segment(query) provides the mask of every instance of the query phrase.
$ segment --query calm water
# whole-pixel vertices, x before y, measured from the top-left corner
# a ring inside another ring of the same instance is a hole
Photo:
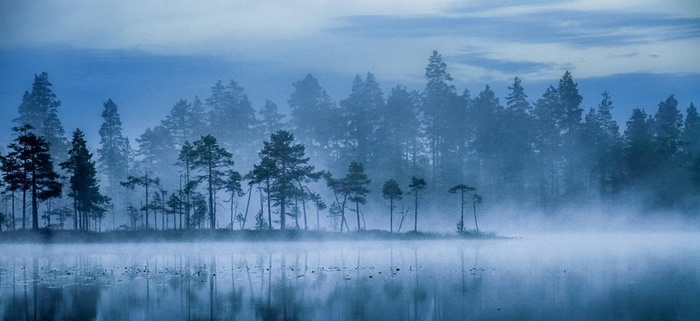
[[[550,235],[507,240],[398,242],[261,243],[34,245],[0,245],[0,316],[7,320],[93,320],[489,320],[700,320],[700,234],[636,234],[608,235]]]

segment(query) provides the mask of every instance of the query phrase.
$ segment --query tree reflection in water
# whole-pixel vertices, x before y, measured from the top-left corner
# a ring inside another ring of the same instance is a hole
[[[610,252],[586,251],[575,253],[555,249],[546,252],[511,241],[436,241],[423,243],[391,242],[267,244],[243,243],[125,245],[121,248],[108,248],[95,245],[2,245],[0,257],[0,316],[5,320],[52,319],[91,320],[111,319],[264,320],[426,320],[533,319],[545,318],[586,319],[680,319],[700,315],[700,309],[694,300],[700,295],[700,272],[686,264],[700,260],[698,248],[688,245],[674,250],[654,251],[654,243],[631,246]]]

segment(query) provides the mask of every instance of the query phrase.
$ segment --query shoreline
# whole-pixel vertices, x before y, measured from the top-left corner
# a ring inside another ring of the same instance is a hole
[[[107,243],[176,242],[188,243],[207,242],[249,242],[282,241],[302,242],[309,241],[379,241],[451,240],[509,239],[509,237],[499,236],[492,232],[480,232],[470,231],[462,235],[454,233],[446,234],[437,233],[415,232],[391,233],[387,231],[377,230],[356,231],[343,233],[311,230],[227,230],[223,229],[211,230],[145,230],[94,232],[86,231],[41,229],[37,231],[27,230],[7,231],[0,233],[0,244],[29,244],[33,243],[50,244]]]

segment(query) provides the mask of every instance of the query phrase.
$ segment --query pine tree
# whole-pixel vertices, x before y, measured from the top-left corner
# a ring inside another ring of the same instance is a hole
[[[73,137],[68,159],[59,165],[70,174],[70,191],[69,196],[74,199],[75,226],[82,230],[89,230],[89,218],[90,214],[98,214],[106,209],[108,199],[99,192],[99,186],[96,174],[95,164],[92,160],[92,155],[87,148],[83,132],[77,129],[73,132]]]
[[[463,184],[459,184],[449,189],[448,192],[454,194],[458,192],[456,191],[459,191],[461,195],[461,213],[460,220],[457,226],[458,233],[464,233],[464,203],[465,205],[464,198],[465,194],[476,190],[476,188]]]
[[[196,156],[194,146],[187,141],[185,141],[180,151],[178,158],[178,165],[183,166],[184,190],[184,199],[185,221],[186,230],[192,227],[190,224],[191,220],[192,196],[199,181],[192,178],[192,171],[195,170],[195,162]]]
[[[145,170],[152,171],[156,176],[163,177],[168,177],[168,173],[173,171],[172,165],[176,163],[177,153],[172,137],[167,129],[163,125],[159,125],[152,128],[147,128],[145,132],[136,139],[139,145],[138,154],[140,157],[139,163]]]
[[[262,109],[258,111],[260,118],[260,123],[259,121],[261,135],[262,134],[265,138],[278,130],[282,129],[282,120],[284,117],[284,115],[278,113],[278,107],[275,103],[268,99],[265,103]]]
[[[583,109],[580,106],[583,97],[579,94],[578,88],[578,84],[574,82],[570,72],[567,70],[560,80],[557,88],[558,100],[563,115],[559,122],[559,127],[562,133],[565,145],[572,146],[576,144],[579,127],[580,128]]]
[[[243,155],[242,151],[249,147],[252,137],[252,130],[257,126],[256,121],[255,112],[243,88],[236,82],[232,80],[225,87],[222,82],[218,81],[212,88],[212,94],[210,98],[206,99],[206,105],[210,108],[209,119],[209,133],[220,140],[220,144],[226,149],[234,152],[238,155]]]
[[[348,172],[344,180],[345,183],[349,192],[349,200],[355,203],[355,208],[357,219],[357,223],[358,231],[361,230],[360,211],[359,204],[366,204],[366,195],[371,191],[367,188],[371,181],[365,173],[362,163],[352,161],[348,167]]]
[[[603,98],[598,106],[597,113],[597,121],[600,127],[600,135],[597,146],[597,155],[596,168],[599,180],[599,187],[603,195],[608,194],[614,194],[619,191],[623,174],[623,164],[622,152],[623,144],[618,125],[612,116],[613,103],[607,91],[602,94]]]
[[[650,118],[649,120],[647,115],[643,109],[635,108],[630,119],[626,122],[626,129],[624,134],[625,142],[624,153],[630,180],[637,180],[649,174],[655,165],[653,153],[654,151],[653,137]]]
[[[360,75],[356,75],[352,85],[350,97],[340,102],[343,115],[343,124],[346,124],[345,132],[344,136],[346,155],[342,158],[346,160],[353,159],[362,163],[366,163],[370,161],[371,156],[375,149],[375,134],[378,121],[378,115],[380,110],[384,108],[384,104],[383,94],[376,81],[374,75],[368,72],[364,81]]]
[[[697,156],[700,152],[700,117],[698,113],[697,109],[692,102],[686,112],[686,116],[683,129],[682,136],[682,141],[684,145],[684,151],[692,157]]]
[[[67,141],[65,137],[65,131],[58,117],[57,109],[61,106],[61,102],[56,99],[56,95],[52,91],[47,72],[43,72],[39,75],[34,75],[34,80],[31,93],[25,91],[19,110],[19,117],[12,120],[21,126],[27,124],[31,125],[33,132],[38,136],[42,136],[50,147],[50,152],[54,158],[59,159],[63,158],[67,150]]]
[[[287,207],[297,191],[298,182],[306,178],[316,180],[320,177],[320,173],[314,171],[314,166],[308,165],[309,158],[305,156],[305,147],[301,144],[294,144],[294,135],[285,130],[281,130],[271,135],[270,140],[263,143],[263,148],[260,153],[261,161],[261,167],[269,172],[271,184],[270,189],[270,196],[280,208],[280,229],[284,230],[286,226]]]
[[[449,166],[443,166],[442,161],[454,160],[457,156],[451,153],[452,142],[451,131],[454,127],[451,121],[458,119],[463,119],[454,111],[459,107],[455,104],[458,100],[455,88],[448,83],[453,80],[451,76],[446,70],[447,66],[442,57],[437,51],[433,51],[426,69],[425,75],[427,82],[423,96],[423,102],[422,107],[426,132],[429,143],[431,168],[433,180],[437,182],[443,181],[442,178],[446,178],[450,175],[458,174]]]
[[[410,193],[414,194],[414,232],[417,232],[417,226],[418,206],[418,200],[420,191],[426,188],[426,181],[422,178],[418,178],[414,176],[411,180],[411,182],[409,185]]]
[[[199,117],[194,110],[192,105],[187,100],[181,99],[171,108],[169,113],[161,123],[169,132],[176,149],[178,149],[183,145],[185,141],[191,140],[195,138],[195,132],[198,126]]]
[[[129,175],[126,181],[119,183],[125,187],[133,190],[137,186],[143,186],[145,194],[145,205],[140,209],[145,211],[145,228],[148,229],[149,227],[149,215],[150,211],[149,200],[149,190],[151,186],[160,186],[160,178],[158,177],[148,176],[148,170],[144,171],[144,176],[137,177]]]
[[[266,157],[262,157],[260,164],[255,164],[253,170],[250,175],[251,175],[252,179],[251,183],[256,184],[264,184],[264,189],[266,196],[267,194],[266,200],[268,216],[268,229],[272,229],[271,206],[271,194],[272,180],[275,174],[276,169],[277,171],[276,165],[272,158]],[[262,206],[261,209],[262,212]]]
[[[678,102],[674,95],[670,95],[665,101],[659,102],[657,112],[654,116],[655,122],[654,131],[655,141],[655,151],[659,162],[663,162],[672,158],[680,150],[680,141],[681,131],[683,124],[683,118],[678,108]]]
[[[230,195],[231,229],[233,229],[234,225],[234,220],[236,213],[234,211],[235,206],[234,205],[235,199],[244,195],[241,184],[242,178],[239,172],[232,169],[225,170],[224,176],[222,182],[223,187]],[[242,222],[242,228],[245,224],[245,221]]]
[[[218,145],[216,138],[210,135],[208,135],[193,143],[195,159],[194,157],[194,164],[201,172],[200,179],[206,180],[207,186],[210,224],[210,228],[216,229],[216,220],[215,197],[216,193],[220,187],[220,181],[224,175],[224,171],[233,166],[232,154],[227,151]]]
[[[391,180],[386,181],[384,185],[383,184],[382,194],[384,198],[390,200],[390,233],[393,233],[393,218],[394,200],[398,200],[402,199],[403,192],[400,188],[399,184],[393,179],[389,179]]]
[[[416,171],[419,165],[419,159],[422,155],[421,133],[421,125],[417,114],[418,104],[404,86],[396,85],[391,91],[384,109],[380,110],[376,136],[376,146],[374,152],[373,168],[388,177],[400,177]]]
[[[327,93],[320,85],[315,77],[308,73],[304,78],[293,83],[294,90],[291,94],[287,102],[291,110],[291,124],[300,141],[308,148],[311,155],[328,157],[328,153],[326,150],[330,148],[338,138],[337,132],[339,128],[343,128],[340,111]]]
[[[110,99],[103,104],[102,117],[104,120],[99,130],[100,140],[100,147],[97,151],[98,160],[97,164],[100,171],[106,178],[108,186],[108,194],[112,199],[114,204],[120,204],[122,199],[118,190],[119,182],[127,176],[128,166],[129,166],[128,141],[122,134],[122,124],[117,105]],[[113,220],[113,225],[117,224]]]
[[[58,180],[60,176],[53,170],[53,162],[49,153],[49,145],[43,137],[35,135],[32,130],[31,124],[13,128],[17,136],[9,146],[10,152],[4,157],[11,160],[20,167],[14,167],[15,172],[3,172],[3,179],[8,180],[7,174],[10,174],[9,182],[16,182],[23,193],[23,229],[26,219],[26,193],[30,192],[32,215],[32,229],[39,229],[38,212],[38,202],[61,196],[61,184]],[[3,165],[3,171],[6,169]]]
[[[511,91],[506,97],[506,107],[503,112],[502,119],[503,143],[501,147],[502,160],[503,164],[502,173],[502,178],[506,185],[507,190],[504,192],[508,195],[525,195],[521,192],[526,188],[526,177],[527,167],[531,163],[533,154],[532,145],[535,140],[534,118],[530,115],[531,110],[531,106],[527,99],[521,80],[516,76],[512,85],[507,88]]]

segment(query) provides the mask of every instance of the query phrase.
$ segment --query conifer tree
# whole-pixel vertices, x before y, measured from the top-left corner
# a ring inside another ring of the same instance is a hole
[[[398,183],[393,179],[389,179],[391,180],[386,181],[384,185],[383,184],[382,194],[384,198],[390,200],[390,233],[393,233],[393,218],[394,200],[398,200],[402,199],[403,192],[400,188]]]
[[[183,167],[184,190],[183,188],[184,200],[185,222],[185,228],[190,229],[192,202],[192,196],[195,189],[199,182],[198,180],[192,178],[192,171],[195,170],[195,159],[196,157],[194,147],[190,142],[185,141],[180,151],[178,158],[178,165]]]
[[[433,51],[426,69],[425,75],[427,82],[423,95],[423,101],[422,108],[423,112],[427,138],[429,142],[431,169],[432,174],[434,181],[441,181],[438,177],[439,173],[446,178],[448,174],[449,169],[441,170],[443,165],[442,162],[456,156],[450,154],[450,144],[451,138],[449,129],[453,128],[451,121],[460,118],[455,113],[457,99],[457,95],[454,86],[449,84],[453,79],[447,71],[447,66],[442,57],[437,51]]]
[[[206,105],[210,108],[209,117],[209,132],[212,136],[217,137],[221,145],[226,149],[242,155],[241,151],[248,147],[251,142],[252,134],[252,130],[257,126],[256,121],[255,112],[243,88],[236,82],[231,80],[228,85],[224,86],[223,82],[219,81],[212,87],[212,93],[210,98],[206,99]]]
[[[314,166],[308,164],[309,158],[305,156],[305,148],[303,144],[294,144],[294,135],[285,130],[281,130],[271,135],[270,140],[263,143],[263,147],[260,153],[261,161],[261,168],[268,172],[264,175],[270,175],[271,186],[270,187],[270,196],[280,208],[280,229],[284,230],[286,226],[287,207],[294,196],[298,192],[297,187],[299,181],[305,179],[317,180],[321,177],[321,172],[314,172]]]
[[[261,110],[258,111],[260,118],[259,124],[260,128],[260,133],[264,136],[262,137],[267,137],[278,130],[282,129],[282,120],[285,116],[279,113],[278,112],[278,107],[275,103],[268,99],[265,103]]]
[[[679,149],[681,132],[683,124],[683,118],[678,108],[678,102],[674,95],[670,95],[665,101],[659,102],[657,112],[654,116],[655,126],[653,127],[655,140],[655,151],[659,162],[663,162],[675,156]]]
[[[99,130],[100,140],[100,147],[97,151],[98,160],[97,165],[99,170],[106,178],[108,186],[108,194],[112,199],[114,204],[119,204],[121,200],[118,190],[119,182],[125,178],[127,174],[129,163],[129,153],[128,140],[122,135],[122,124],[117,105],[110,99],[103,104],[102,118],[103,122]],[[113,219],[113,225],[115,224]]]
[[[461,197],[461,213],[460,220],[457,226],[458,233],[464,233],[464,206],[465,202],[464,197],[466,193],[471,192],[476,190],[476,188],[463,184],[458,184],[447,191],[454,194],[459,190]]]
[[[349,200],[355,203],[355,208],[357,219],[357,223],[358,231],[361,230],[360,211],[359,204],[366,204],[366,195],[371,191],[367,188],[371,181],[365,173],[362,163],[352,161],[348,167],[348,172],[345,177],[344,182],[347,186],[349,193]]]
[[[420,191],[426,188],[426,181],[422,178],[418,178],[414,176],[411,180],[411,182],[409,185],[410,193],[414,194],[414,232],[417,232],[417,226],[418,206],[418,200]]]
[[[145,204],[142,208],[142,210],[145,210],[145,222],[146,220],[145,228],[148,229],[149,227],[149,208],[150,210],[149,201],[149,190],[151,186],[156,186],[160,185],[160,178],[158,177],[149,176],[147,170],[144,171],[144,176],[137,177],[130,175],[128,176],[126,181],[119,183],[125,187],[133,190],[137,186],[143,186],[145,193]]]
[[[692,102],[686,112],[686,116],[683,129],[682,136],[682,142],[684,145],[684,151],[689,155],[693,157],[698,155],[700,152],[700,117],[698,113],[697,109]]]
[[[70,191],[69,196],[74,199],[75,226],[84,231],[89,229],[89,218],[90,214],[98,214],[105,211],[108,199],[99,192],[99,186],[96,174],[95,164],[92,160],[92,155],[87,148],[83,132],[77,129],[73,132],[73,138],[71,142],[71,148],[69,151],[69,158],[64,162],[59,165],[70,174]]]
[[[43,137],[35,135],[32,131],[33,127],[27,124],[21,127],[16,127],[12,130],[18,135],[9,146],[10,151],[4,158],[9,159],[15,164],[20,166],[11,166],[12,172],[3,172],[3,178],[7,181],[16,182],[23,193],[23,228],[25,228],[26,214],[26,194],[30,193],[31,200],[32,220],[32,229],[39,229],[38,212],[38,203],[55,197],[60,197],[62,184],[58,181],[59,175],[53,170],[53,162],[49,153],[49,145]],[[8,173],[10,176],[8,181]]]
[[[216,138],[210,135],[208,135],[193,143],[194,153],[194,164],[201,172],[200,179],[206,180],[207,186],[210,224],[210,228],[216,229],[216,222],[215,195],[221,185],[220,182],[224,175],[224,171],[233,166],[232,154],[227,151],[218,145]]]
[[[653,138],[651,121],[643,109],[635,108],[630,119],[626,122],[624,154],[628,170],[628,177],[632,180],[636,180],[645,176],[650,173],[655,163],[653,155]]]
[[[39,75],[34,75],[34,80],[31,93],[25,91],[19,110],[19,117],[13,120],[21,126],[27,124],[31,125],[33,132],[38,136],[42,136],[49,145],[51,155],[56,159],[62,159],[67,151],[67,141],[65,137],[65,131],[58,117],[58,109],[61,105],[60,101],[56,99],[56,95],[51,90],[52,85],[49,81],[47,72],[43,72]]]
[[[305,145],[311,155],[328,157],[327,149],[331,147],[338,138],[337,132],[339,128],[343,128],[340,112],[328,94],[320,85],[317,79],[309,73],[304,78],[293,83],[294,90],[291,94],[287,102],[291,110],[291,118],[290,122],[301,143]]]

